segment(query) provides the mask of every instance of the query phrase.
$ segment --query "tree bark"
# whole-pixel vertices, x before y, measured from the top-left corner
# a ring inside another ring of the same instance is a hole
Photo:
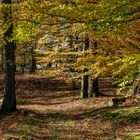
[[[30,65],[30,73],[31,73],[35,72],[36,68],[36,62],[34,50],[32,47],[30,51],[31,56]]]
[[[88,93],[89,79],[89,75],[84,75],[82,76],[81,87],[81,98],[86,99],[84,98],[88,98]],[[86,51],[89,47],[89,38],[86,38],[85,40],[85,44],[83,48],[83,51]],[[89,70],[85,68],[84,67],[83,74]]]
[[[83,77],[82,75],[81,88],[81,98],[83,99],[88,98],[88,88],[89,84],[88,81],[89,83],[88,79],[89,81],[89,76],[88,75],[84,75]]]
[[[1,69],[3,72],[4,68],[4,64],[3,66],[4,59],[4,55],[3,57],[4,50],[2,46],[1,53]]]
[[[89,91],[90,97],[99,97],[100,94],[99,89],[98,82],[98,78],[94,79],[90,79],[90,84]]]
[[[11,0],[2,0],[3,5],[4,4],[7,4],[7,8],[5,9],[3,13],[4,15],[4,24],[8,25],[8,27],[4,34],[4,39],[5,43],[4,48],[4,97],[1,108],[0,112],[3,114],[12,113],[10,112],[16,111],[16,103],[15,86],[15,44],[13,40],[11,40],[13,32],[12,16],[11,5]]]

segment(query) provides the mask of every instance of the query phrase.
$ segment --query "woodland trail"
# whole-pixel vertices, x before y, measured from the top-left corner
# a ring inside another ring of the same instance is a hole
[[[48,77],[33,75],[26,75],[23,77],[22,75],[17,77],[16,87],[17,97],[18,111],[7,116],[6,117],[0,116],[0,139],[7,140],[55,140],[122,140],[126,137],[132,135],[136,135],[140,134],[140,112],[135,112],[135,118],[133,118],[133,113],[131,116],[123,117],[124,116],[119,117],[119,115],[111,112],[121,109],[131,109],[132,107],[123,106],[115,108],[116,107],[109,107],[108,101],[111,99],[107,97],[102,97],[97,99],[91,98],[83,100],[79,100],[80,91],[71,91],[70,86],[61,79],[57,79],[52,77]],[[0,94],[0,98],[2,98],[2,94]],[[1,88],[2,91],[2,85]]]

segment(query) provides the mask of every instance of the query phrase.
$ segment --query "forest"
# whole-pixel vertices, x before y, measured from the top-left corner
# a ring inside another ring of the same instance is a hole
[[[140,0],[0,0],[0,93],[0,140],[140,140]]]

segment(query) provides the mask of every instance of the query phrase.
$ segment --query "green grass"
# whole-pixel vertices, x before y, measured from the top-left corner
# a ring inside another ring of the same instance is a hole
[[[33,134],[33,133],[35,130],[35,128],[32,128],[27,125],[20,124],[16,129],[10,130],[6,130],[4,134],[4,137],[11,139],[9,138],[13,137],[11,138],[15,137],[13,138],[20,138],[18,137],[22,138],[20,137],[25,138],[31,138]]]
[[[46,116],[49,117],[59,117],[64,115],[65,114],[61,111],[49,110],[46,111]]]
[[[140,135],[135,135],[137,136],[125,136],[123,140],[140,140]]]
[[[18,124],[16,128],[14,129],[5,130],[4,134],[2,135],[6,138],[9,139],[16,138],[20,138],[31,139],[32,137],[32,136],[38,128],[37,123],[36,125],[37,119],[34,117],[36,116],[27,116],[22,122]]]
[[[20,104],[27,104],[32,102],[28,99],[17,99],[17,103]]]
[[[114,140],[114,138],[110,137],[108,137],[104,140]]]
[[[38,120],[38,119],[34,117],[36,116],[28,116],[24,121],[25,124],[31,126],[36,125],[36,123]]]
[[[117,109],[105,112],[104,116],[103,117],[104,121],[105,120],[115,119],[114,118],[116,119],[119,118],[117,119],[122,118],[126,118],[130,117],[136,120],[139,118],[135,115],[139,113],[140,113],[140,108],[136,107],[130,107],[132,108],[118,109]]]

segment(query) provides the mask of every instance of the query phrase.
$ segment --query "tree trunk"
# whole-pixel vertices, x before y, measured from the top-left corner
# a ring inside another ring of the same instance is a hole
[[[4,24],[8,25],[8,27],[4,34],[4,39],[5,43],[4,48],[4,97],[1,108],[0,112],[3,114],[10,113],[16,110],[16,103],[15,86],[15,43],[12,41],[11,40],[13,31],[12,16],[11,5],[11,0],[2,0],[3,5],[4,4],[6,4],[9,6],[4,10],[3,15],[4,13]]]
[[[90,79],[90,84],[89,91],[90,97],[99,97],[100,93],[99,92],[98,79],[98,78],[94,79]]]
[[[77,90],[78,89],[75,79],[73,79],[72,82],[72,90]]]
[[[83,99],[88,98],[88,89],[89,83],[88,85],[89,80],[89,76],[88,75],[84,75],[83,77],[82,75],[81,88],[81,98]]]
[[[81,87],[81,98],[86,99],[84,98],[88,98],[88,93],[89,79],[89,75],[84,75],[82,76]],[[89,47],[89,38],[86,38],[84,48],[83,46],[83,51],[86,51]],[[87,72],[89,70],[85,68],[84,67],[83,73]]]
[[[4,64],[3,66],[4,59],[4,55],[3,57],[4,50],[2,46],[1,55],[1,69],[3,72],[4,68]]]
[[[31,56],[30,65],[30,71],[31,73],[35,72],[36,68],[36,64],[35,55],[33,48],[31,48],[30,52]]]

